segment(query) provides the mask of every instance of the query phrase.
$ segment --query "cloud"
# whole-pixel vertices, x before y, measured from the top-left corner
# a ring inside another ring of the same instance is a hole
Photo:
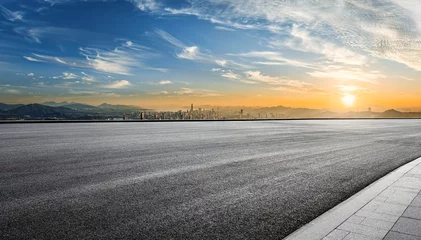
[[[29,61],[36,62],[44,62],[44,61],[34,58],[26,56],[24,56],[22,57]]]
[[[62,79],[67,80],[74,79],[78,79],[81,77],[77,75],[76,74],[67,72],[63,72],[62,75],[58,76],[54,76],[50,78],[57,79]]]
[[[293,25],[290,33],[292,38],[284,44],[284,43],[275,42],[271,42],[272,45],[284,45],[289,47],[292,49],[305,52],[309,52],[319,54],[325,56],[329,60],[333,62],[346,64],[351,65],[364,65],[367,61],[367,57],[360,54],[354,52],[344,47],[341,47],[324,39],[312,36],[308,31],[301,27],[297,25]]]
[[[255,51],[251,52],[236,54],[227,54],[230,56],[236,56],[243,57],[261,59],[265,59],[270,61],[258,61],[254,62],[255,64],[266,65],[289,65],[298,67],[309,68],[316,68],[314,64],[312,64],[300,61],[287,58],[282,56],[280,53],[271,51]]]
[[[40,61],[61,64],[76,68],[94,69],[98,71],[122,75],[132,75],[135,70],[140,68],[149,70],[165,72],[168,69],[151,67],[144,64],[145,60],[157,55],[148,48],[132,42],[130,41],[126,41],[112,50],[107,50],[96,48],[79,48],[79,52],[85,59],[69,58],[43,55],[34,53],[32,54]]]
[[[83,80],[89,82],[94,82],[95,80],[95,78],[94,77],[87,74],[82,71],[83,72],[81,72],[83,76],[82,79]]]
[[[202,97],[216,97],[223,96],[215,91],[204,89],[196,89],[186,88],[182,88],[178,91],[174,91],[174,94],[179,95],[184,95]]]
[[[40,39],[41,35],[40,31],[37,29],[31,29],[24,27],[18,27],[14,29],[15,32],[21,35],[26,39],[31,42],[34,42],[40,44],[42,43]]]
[[[143,11],[153,11],[159,8],[159,4],[154,0],[130,0],[136,7]]]
[[[5,91],[8,93],[11,94],[20,94],[21,92],[21,91],[13,89],[10,89]]]
[[[27,76],[33,77],[34,75],[34,73],[28,73]]]
[[[200,52],[199,47],[195,46],[190,46],[192,47],[185,47],[182,51],[181,53],[177,54],[177,57],[182,59],[197,60],[203,59],[203,57],[201,53]]]
[[[65,61],[58,57],[50,56],[42,55],[33,53],[33,55],[44,60],[47,60],[59,63],[66,65],[71,65],[69,64]],[[75,65],[77,64],[72,64]]]
[[[225,27],[221,26],[215,26],[215,29],[223,31],[235,31],[235,29]]]
[[[6,8],[0,4],[0,11],[1,13],[8,21],[15,22],[17,21],[24,22],[23,13],[24,12],[18,11],[12,11]]]
[[[63,72],[63,74],[62,78],[67,80],[68,79],[74,79],[79,78],[79,76],[72,73],[67,72]]]
[[[235,79],[235,80],[239,79],[239,76],[231,72],[228,72],[223,74],[220,76],[231,79]]]
[[[309,83],[301,81],[288,79],[284,78],[276,77],[265,75],[258,71],[249,71],[245,72],[247,79],[248,79],[257,83],[262,83],[266,84],[273,85],[272,89],[280,91],[297,92],[321,93],[325,93],[325,91]]]
[[[103,88],[118,89],[127,87],[132,85],[129,81],[125,80],[119,80],[115,81],[105,85],[102,85]]]
[[[356,68],[348,70],[346,69],[333,69],[329,70],[329,69],[318,71],[308,72],[309,75],[316,78],[330,79],[341,80],[353,80],[372,83],[378,83],[378,79],[386,78],[386,76],[377,71],[362,71],[364,70],[357,68]]]
[[[79,48],[80,52],[86,59],[89,67],[99,71],[123,75],[131,75],[135,68],[140,68],[164,72],[168,69],[160,68],[154,68],[146,66],[144,64],[145,59],[156,56],[156,54],[151,52],[148,48],[141,45],[136,44],[130,41],[125,41],[121,46],[116,48],[112,50],[106,50],[95,48]]]
[[[200,50],[198,46],[187,46],[177,39],[168,33],[160,29],[156,29],[155,31],[160,37],[173,45],[181,50],[180,52],[176,54],[177,57],[181,59],[195,60],[204,61],[208,61],[209,58],[212,58],[200,52]]]
[[[158,83],[161,85],[165,85],[172,84],[172,81],[168,80],[163,80]]]
[[[162,14],[185,15],[193,15],[224,27],[232,28],[269,31],[276,35],[269,41],[274,47],[281,43],[284,49],[291,49],[307,53],[320,54],[330,61],[341,64],[359,65],[367,63],[369,56],[393,61],[404,65],[421,72],[421,11],[418,0],[398,0],[382,1],[370,0],[362,1],[348,0],[314,1],[291,0],[286,1],[248,0],[190,0],[188,5],[185,5],[181,8],[166,8],[162,10]]]

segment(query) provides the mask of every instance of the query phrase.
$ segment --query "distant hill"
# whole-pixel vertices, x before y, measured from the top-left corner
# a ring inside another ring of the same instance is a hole
[[[52,107],[58,107],[66,105],[72,104],[75,102],[71,102],[71,103],[66,101],[60,102],[48,101],[50,102],[45,102],[40,104]]]
[[[0,103],[0,110],[6,111],[12,109],[19,107],[24,106],[24,104],[10,104]]]
[[[62,107],[64,107],[69,108],[74,110],[83,111],[96,111],[99,109],[96,107],[91,105],[78,103],[70,103],[72,104],[62,105]]]
[[[115,105],[104,103],[100,105],[99,104],[98,108],[105,109],[123,110],[132,110],[136,109],[134,110],[140,109],[140,108],[136,106],[126,105]]]
[[[77,113],[77,112],[71,109],[63,107],[52,107],[39,104],[29,104],[27,105],[21,106],[17,108],[7,111],[7,114],[11,116],[17,116],[21,117],[28,116],[38,118],[50,118],[54,117],[56,118],[65,117],[68,115]]]

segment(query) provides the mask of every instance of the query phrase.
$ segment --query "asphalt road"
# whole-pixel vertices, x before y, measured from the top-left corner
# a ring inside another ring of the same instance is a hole
[[[280,239],[339,203],[387,173],[421,155],[421,120],[342,120],[310,121],[220,122],[130,123],[88,123],[6,124],[0,125],[0,239],[6,239],[181,239]]]

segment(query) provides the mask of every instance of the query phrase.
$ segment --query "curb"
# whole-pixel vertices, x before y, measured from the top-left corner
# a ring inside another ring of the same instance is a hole
[[[332,231],[372,200],[379,194],[416,166],[421,163],[421,157],[415,160],[402,166],[376,181],[338,205],[323,214],[294,232],[285,238],[287,240],[308,240],[321,239],[328,235]]]

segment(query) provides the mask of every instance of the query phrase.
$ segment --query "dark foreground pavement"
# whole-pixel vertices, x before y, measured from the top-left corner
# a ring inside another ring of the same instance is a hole
[[[344,120],[310,121],[138,123],[0,124],[0,239],[7,239],[98,239],[121,238],[155,239],[280,239],[352,195],[383,175],[421,155],[421,120]]]

